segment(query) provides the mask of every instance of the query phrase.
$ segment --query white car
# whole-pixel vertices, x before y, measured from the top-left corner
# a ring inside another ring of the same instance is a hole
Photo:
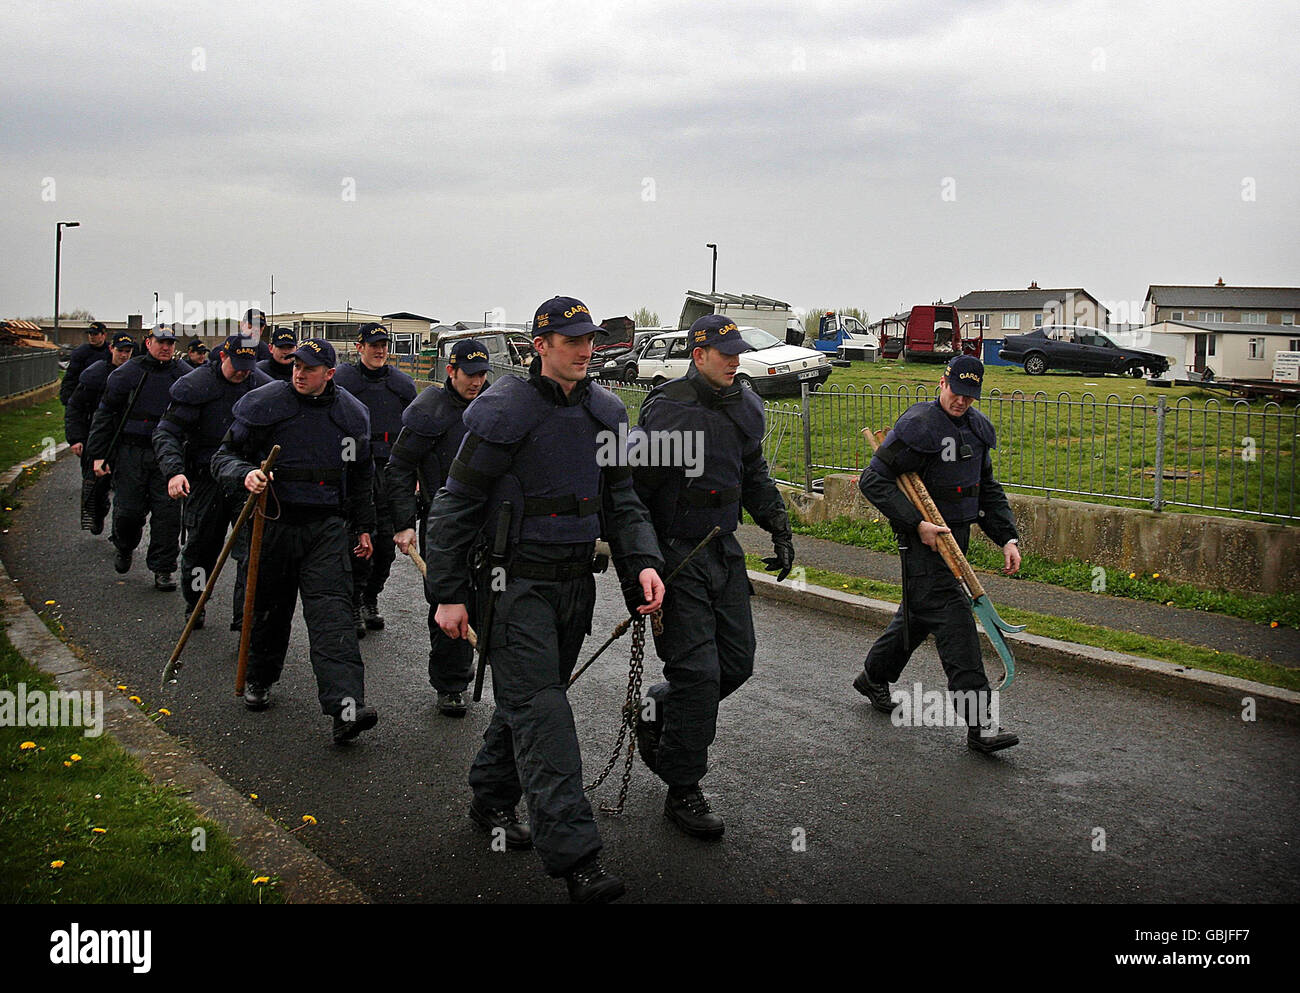
[[[756,350],[742,353],[735,381],[743,387],[764,395],[783,393],[799,393],[801,382],[808,382],[811,391],[818,389],[833,372],[828,356],[815,350],[787,344],[767,331],[753,327],[740,327],[740,335]],[[690,366],[692,349],[687,342],[687,331],[679,330],[658,334],[646,343],[637,361],[637,380],[657,385],[685,375]]]

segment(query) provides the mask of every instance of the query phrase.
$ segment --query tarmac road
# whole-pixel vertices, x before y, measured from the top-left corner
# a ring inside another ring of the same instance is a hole
[[[1300,894],[1300,729],[1295,724],[1243,721],[1239,712],[1039,667],[1023,672],[1002,703],[1002,722],[1022,735],[1022,745],[990,758],[966,750],[963,728],[896,728],[848,686],[877,630],[771,600],[753,600],[759,649],[755,677],[723,706],[705,790],[728,824],[724,840],[713,844],[684,837],[662,818],[663,787],[638,761],[623,817],[599,815],[606,865],[627,881],[629,901],[728,902],[1293,902]],[[490,712],[490,691],[463,721],[436,716],[426,676],[426,610],[414,566],[400,556],[380,605],[389,627],[364,639],[368,701],[380,709],[380,725],[349,748],[329,744],[329,720],[319,714],[300,616],[272,710],[250,714],[232,694],[237,635],[229,631],[231,577],[222,576],[204,631],[194,634],[178,684],[160,693],[157,679],[183,624],[181,596],[154,591],[140,551],[132,573],[118,578],[107,541],[77,530],[77,462],[67,458],[24,492],[10,532],[0,537],[0,555],[33,606],[57,600],[67,635],[105,674],[143,698],[149,710],[171,709],[165,725],[232,784],[290,827],[310,813],[319,821],[295,835],[377,901],[558,902],[566,898],[562,883],[545,878],[533,853],[494,853],[466,818],[466,774]],[[627,679],[628,638],[614,645],[571,692],[589,780],[602,768],[612,746]],[[585,659],[620,618],[621,600],[612,576],[598,577],[599,602]],[[903,677],[941,690],[943,673],[928,642]],[[601,803],[614,800],[618,773],[598,792]],[[646,683],[659,677],[657,661],[648,649]]]

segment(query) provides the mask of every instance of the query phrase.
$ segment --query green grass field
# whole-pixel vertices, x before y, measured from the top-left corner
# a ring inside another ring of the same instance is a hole
[[[0,468],[7,468],[17,463],[38,455],[64,441],[64,408],[56,396],[39,404],[0,413]]]
[[[199,817],[195,809],[173,792],[154,786],[135,762],[109,736],[85,737],[82,727],[0,727],[0,903],[241,903],[282,902],[275,892],[273,879],[254,885],[261,876],[238,857],[221,827]],[[0,690],[16,693],[19,682],[30,692],[55,688],[54,681],[29,665],[0,631]]]

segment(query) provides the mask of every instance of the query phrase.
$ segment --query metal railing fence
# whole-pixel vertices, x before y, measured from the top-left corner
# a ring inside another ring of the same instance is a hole
[[[0,355],[0,398],[8,397],[44,386],[57,380],[59,376],[59,352],[52,350],[42,350],[23,354],[10,354]]]
[[[1300,442],[1300,407],[1209,399],[1199,406],[1184,396],[1171,405],[1165,398],[1107,396],[1011,392],[1007,394],[995,389],[986,393],[978,405],[998,431],[994,462],[997,479],[1009,490],[1065,496],[1158,510],[1173,507],[1219,512],[1277,523],[1300,523],[1296,478],[1296,449]],[[809,391],[806,384],[799,399],[766,400],[766,433],[763,447],[773,478],[812,492],[828,472],[860,472],[870,460],[870,446],[860,432],[865,426],[886,431],[913,403],[936,399],[937,388],[909,386]],[[634,425],[649,387],[604,382],[624,400]],[[522,367],[493,365],[494,374],[526,375]]]

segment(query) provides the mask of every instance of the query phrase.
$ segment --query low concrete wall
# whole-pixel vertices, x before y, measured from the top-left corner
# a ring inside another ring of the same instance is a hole
[[[1300,592],[1300,528],[1209,516],[1143,510],[1008,493],[1027,554],[1054,560],[1073,559],[1118,569],[1145,573],[1160,572],[1163,578],[1207,588],[1251,592]],[[856,474],[827,475],[824,494],[808,495],[793,487],[781,487],[789,505],[806,521],[828,521],[840,516],[871,520],[882,516],[858,491]]]

